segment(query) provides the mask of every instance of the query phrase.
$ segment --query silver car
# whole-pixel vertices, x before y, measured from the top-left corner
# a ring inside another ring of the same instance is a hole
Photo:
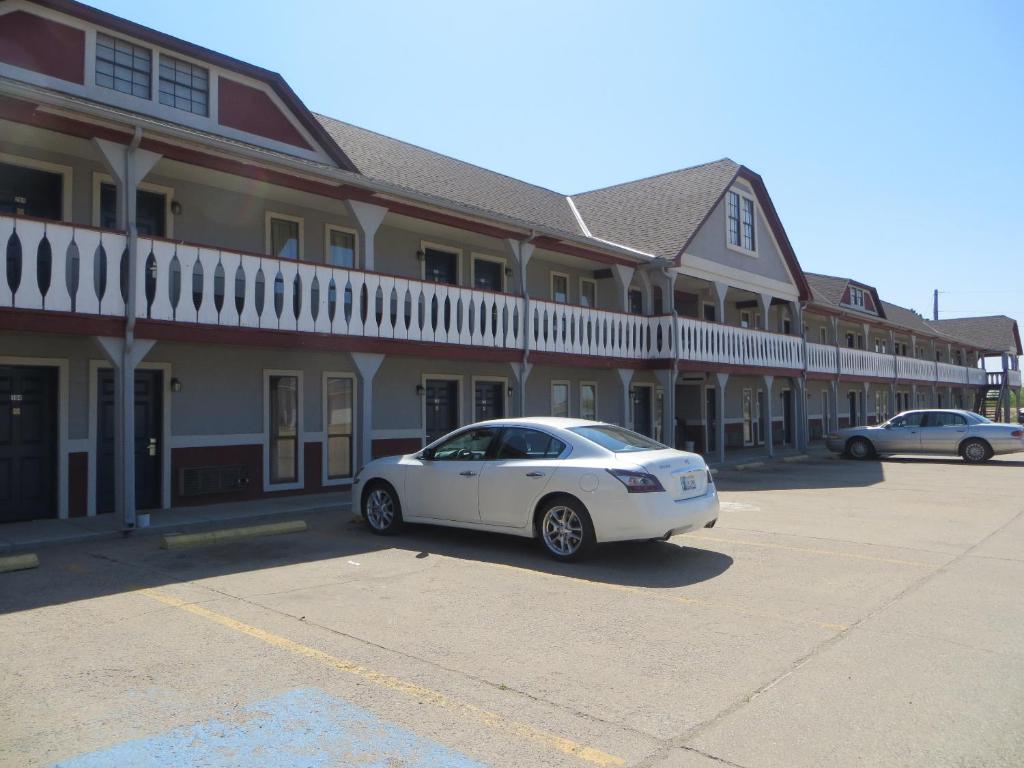
[[[867,459],[878,455],[915,453],[959,455],[968,463],[982,463],[996,455],[1024,450],[1024,429],[1019,425],[994,423],[979,414],[964,410],[936,409],[907,411],[899,414],[881,425],[846,428],[827,436],[826,443],[829,450],[856,459]]]

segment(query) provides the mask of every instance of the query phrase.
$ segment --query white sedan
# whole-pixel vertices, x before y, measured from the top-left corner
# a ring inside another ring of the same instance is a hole
[[[618,426],[592,421],[551,417],[485,421],[459,429],[414,454],[372,460],[357,473],[353,493],[373,533],[393,534],[405,523],[424,523],[500,532],[539,539],[551,555],[560,560],[571,560],[586,554],[599,542],[663,538],[715,525],[720,505],[710,471],[701,456],[676,450]]]

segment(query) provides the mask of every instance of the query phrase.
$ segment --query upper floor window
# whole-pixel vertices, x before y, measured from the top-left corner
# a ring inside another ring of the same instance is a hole
[[[593,308],[596,307],[596,301],[597,285],[596,281],[586,278],[580,278],[580,306]]]
[[[188,62],[161,54],[159,77],[159,103],[199,115],[206,116],[208,112],[209,77],[206,69]]]
[[[302,225],[302,219],[267,213],[267,248],[269,255],[285,259],[298,259],[301,253]]]
[[[743,196],[736,192],[730,191],[727,195],[727,236],[729,245],[751,252],[756,251],[756,243],[754,205],[753,199]]]
[[[356,238],[356,232],[327,224],[326,231],[327,235],[326,240],[327,255],[326,262],[330,265],[345,268],[353,268],[355,264]]]
[[[828,344],[828,333],[827,328],[822,326],[823,327],[819,327],[819,340],[821,344]]]
[[[551,300],[557,303],[566,304],[569,300],[569,275],[553,272],[551,274]]]
[[[850,293],[850,304],[855,307],[864,308],[865,304],[864,291],[859,288],[851,286]]]
[[[631,289],[628,295],[629,313],[639,315],[643,315],[643,294],[641,290],[637,289]]]
[[[146,99],[151,98],[151,50],[127,42],[98,32],[96,46],[96,68],[95,81],[97,85]]]

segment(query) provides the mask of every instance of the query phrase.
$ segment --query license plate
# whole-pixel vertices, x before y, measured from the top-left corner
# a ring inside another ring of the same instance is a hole
[[[696,479],[692,477],[685,476],[681,478],[681,485],[683,491],[696,490]]]

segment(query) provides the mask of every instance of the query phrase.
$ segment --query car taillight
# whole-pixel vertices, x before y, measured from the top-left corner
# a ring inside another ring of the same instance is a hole
[[[620,481],[626,488],[627,492],[632,493],[638,493],[661,492],[665,490],[657,477],[649,473],[617,469],[607,469],[607,472]]]
[[[710,469],[707,469],[707,482],[709,487],[713,486],[714,485],[714,481],[712,473]]]
[[[1011,432],[1011,436],[1015,438],[1019,438],[1024,437],[1024,430],[1015,430]]]

